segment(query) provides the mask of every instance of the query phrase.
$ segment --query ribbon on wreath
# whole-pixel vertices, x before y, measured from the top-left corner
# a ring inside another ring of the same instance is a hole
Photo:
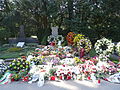
[[[11,78],[12,74],[10,72],[6,72],[2,78],[0,80],[0,84],[7,84],[11,82]]]
[[[82,48],[80,50],[80,58],[82,58],[85,54],[85,50],[86,49]]]

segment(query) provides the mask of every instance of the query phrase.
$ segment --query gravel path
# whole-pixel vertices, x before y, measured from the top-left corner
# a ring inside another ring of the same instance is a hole
[[[43,87],[39,87],[38,88],[37,83],[30,84],[23,82],[13,82],[9,84],[5,85],[0,85],[0,90],[119,90],[120,88],[120,84],[116,84],[105,81],[101,81],[101,85],[97,85],[89,81],[62,81],[58,82],[54,81],[48,81],[48,83],[47,81]]]

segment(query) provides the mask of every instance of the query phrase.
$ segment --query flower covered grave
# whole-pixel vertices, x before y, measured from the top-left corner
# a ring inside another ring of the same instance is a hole
[[[47,45],[48,46],[40,45],[38,49],[37,47],[35,50],[32,54],[28,55],[27,58],[23,57],[17,59],[12,61],[11,63],[7,68],[4,73],[0,81],[1,82],[0,84],[5,84],[10,82],[11,81],[22,81],[30,83],[30,84],[37,81],[38,79],[38,86],[40,87],[44,85],[46,79],[47,80],[52,80],[50,81],[56,80],[54,81],[63,80],[91,80],[96,83],[99,84],[101,79],[106,80],[111,82],[115,82],[120,83],[119,77],[120,65],[119,63],[116,64],[111,61],[110,61],[108,57],[113,53],[113,48],[114,46],[111,41],[107,40],[109,39],[98,40],[95,45],[95,49],[98,56],[90,57],[87,55],[92,47],[92,45],[89,39],[85,38],[78,38],[81,40],[76,41],[76,47],[74,46],[63,46],[59,47],[59,46]],[[83,35],[77,35],[76,40],[78,36],[83,37]],[[73,41],[75,36],[74,35],[74,38],[72,35],[72,39]],[[109,51],[109,47],[113,47],[110,49]],[[118,48],[117,51],[118,52],[119,52]],[[73,43],[75,41],[71,42]],[[83,52],[82,50],[83,48]]]

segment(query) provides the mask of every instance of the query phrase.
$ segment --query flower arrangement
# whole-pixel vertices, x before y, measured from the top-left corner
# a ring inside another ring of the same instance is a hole
[[[85,52],[86,53],[87,53],[91,50],[92,46],[92,44],[90,40],[86,38],[82,39],[81,39],[77,42],[77,46],[79,50],[83,48],[84,48]]]
[[[74,59],[72,58],[64,58],[66,59],[62,59],[61,62],[60,60],[61,64],[65,64],[72,65],[74,64]]]
[[[116,50],[119,56],[120,56],[120,42],[118,42],[116,46]]]
[[[12,63],[8,66],[8,70],[18,72],[22,70],[27,70],[28,71],[30,67],[30,63],[27,61],[20,58],[17,59],[12,61]]]
[[[64,37],[62,35],[58,35],[56,38],[58,42],[59,41],[63,42],[64,41]]]
[[[13,71],[11,71],[12,75],[11,80],[14,81],[22,80],[23,81],[28,81],[30,78],[31,77],[29,73],[27,72],[29,71],[24,70],[20,70],[19,73],[17,73]]]
[[[51,36],[48,36],[47,40],[49,43],[54,42],[56,42],[56,40],[55,36],[49,35]]]
[[[4,61],[5,60],[0,59],[0,75],[1,75],[6,71],[7,67]]]
[[[67,35],[66,40],[67,38],[68,45],[73,45],[75,43],[73,41],[76,34],[73,32],[69,32]]]
[[[30,63],[24,59],[20,58],[17,59],[12,61],[10,65],[8,66],[8,70],[13,74],[11,78],[13,81],[16,80],[14,81],[22,79],[23,76],[26,76],[30,68]]]
[[[85,35],[81,34],[77,34],[74,38],[73,43],[74,41],[74,45],[77,45],[77,42],[81,41],[80,40],[85,38]]]
[[[109,55],[113,53],[114,49],[114,43],[112,43],[112,41],[105,38],[101,38],[103,39],[97,40],[97,42],[96,42],[94,47],[96,52],[98,55],[102,54],[108,57],[109,57]]]
[[[39,56],[35,57],[30,60],[31,64],[33,63],[35,65],[45,65],[47,63],[45,62],[47,61],[43,60],[44,56]]]
[[[74,58],[76,64],[80,63],[81,64],[84,62],[80,61],[82,60],[77,57]]]

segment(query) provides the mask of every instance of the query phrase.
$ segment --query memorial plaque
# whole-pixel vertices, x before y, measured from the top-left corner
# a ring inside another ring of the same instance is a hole
[[[24,46],[25,42],[18,42],[17,47],[21,47],[22,48]]]

